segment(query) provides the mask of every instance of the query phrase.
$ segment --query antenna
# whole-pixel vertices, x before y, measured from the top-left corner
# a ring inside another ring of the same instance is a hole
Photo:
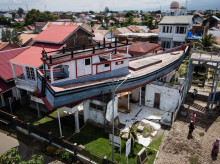
[[[28,10],[28,5],[26,4],[27,12]]]

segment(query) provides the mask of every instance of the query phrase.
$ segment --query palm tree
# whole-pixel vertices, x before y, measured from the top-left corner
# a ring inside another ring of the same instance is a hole
[[[121,137],[125,134],[128,134],[128,138],[131,138],[131,142],[132,148],[136,146],[136,142],[134,142],[138,139],[135,131],[132,125],[130,128],[129,126],[129,131],[128,132],[124,132],[120,134],[120,138]]]
[[[203,38],[198,40],[194,43],[197,49],[207,51],[207,50],[211,50],[216,47],[215,44],[216,44],[215,39],[215,37],[211,34],[207,34],[203,36]]]

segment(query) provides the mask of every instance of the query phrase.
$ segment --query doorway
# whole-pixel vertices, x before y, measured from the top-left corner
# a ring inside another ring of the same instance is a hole
[[[155,108],[159,109],[160,107],[160,94],[159,93],[155,93],[154,100],[154,108]]]

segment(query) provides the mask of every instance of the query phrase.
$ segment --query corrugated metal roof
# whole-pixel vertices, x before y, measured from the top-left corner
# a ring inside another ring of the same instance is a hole
[[[160,23],[159,22],[159,26],[161,24],[190,24],[190,23],[192,20],[193,16],[191,15],[180,15],[178,16],[164,16]]]
[[[7,83],[0,78],[0,93],[3,92],[7,91],[8,90],[14,86],[14,84],[12,83]]]
[[[2,49],[10,43],[8,42],[0,42],[0,51]]]
[[[49,22],[41,29],[44,30],[45,30],[51,26],[57,25],[61,25],[70,26],[68,25],[76,26],[74,25],[82,26],[83,24],[84,23],[72,22]]]
[[[30,34],[22,33],[20,36],[21,42],[22,40],[22,45],[26,44],[26,43],[38,35],[36,34]]]
[[[42,41],[45,42],[61,44],[66,38],[76,30],[79,26],[75,25],[76,26],[70,26],[60,25],[58,26],[52,26],[48,28],[35,37],[34,40],[38,41]],[[58,21],[57,23],[59,23]]]
[[[44,44],[37,43],[35,44],[25,51],[18,56],[9,61],[16,64],[18,64],[25,65],[35,67],[40,67],[42,64],[41,58],[42,56],[42,52],[43,48],[44,47],[44,48],[46,52],[51,51],[59,50],[59,49],[63,47],[63,45],[48,44]],[[53,53],[48,53],[47,55],[49,56],[55,54],[55,52]]]
[[[10,60],[17,56],[26,50],[30,48],[28,47],[22,47],[24,48],[19,48],[3,51],[0,52],[0,71],[1,69],[0,74],[1,78],[5,80],[6,81],[7,81],[13,78],[13,74],[10,62],[8,61]],[[19,76],[23,71],[22,72],[22,67],[20,66],[15,66],[15,68],[17,76]]]
[[[133,45],[129,46],[129,54],[144,55],[151,52],[151,51],[155,50],[159,50],[161,49],[161,45],[160,44],[145,42],[131,42],[132,44]],[[121,47],[117,49],[120,52],[126,53],[124,52],[126,52],[126,48],[125,47]]]

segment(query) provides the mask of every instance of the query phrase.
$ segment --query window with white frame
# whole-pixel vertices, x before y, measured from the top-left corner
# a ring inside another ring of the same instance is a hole
[[[26,67],[26,69],[27,79],[31,80],[35,80],[35,77],[34,68],[30,67]]]

